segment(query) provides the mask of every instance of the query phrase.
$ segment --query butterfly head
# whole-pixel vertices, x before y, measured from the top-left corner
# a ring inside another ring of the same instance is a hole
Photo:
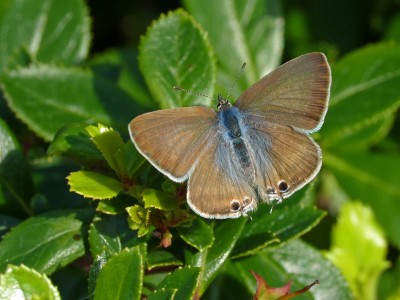
[[[217,107],[219,111],[222,110],[224,110],[230,108],[232,106],[231,103],[220,94],[218,94],[218,102]]]

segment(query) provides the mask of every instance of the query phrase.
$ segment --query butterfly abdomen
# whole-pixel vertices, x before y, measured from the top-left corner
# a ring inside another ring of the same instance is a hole
[[[229,145],[230,150],[230,154],[233,156],[232,159],[238,161],[240,166],[240,170],[243,175],[251,182],[254,178],[254,168],[252,164],[248,149],[244,137],[245,137],[244,126],[241,115],[237,107],[230,107],[229,108],[220,110],[218,114],[219,121],[222,128],[222,136],[226,144]]]

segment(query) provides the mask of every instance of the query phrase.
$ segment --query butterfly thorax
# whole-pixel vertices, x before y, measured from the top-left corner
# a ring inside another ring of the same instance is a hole
[[[230,151],[234,157],[232,158],[238,161],[240,166],[240,171],[249,181],[253,181],[254,177],[254,167],[251,162],[249,151],[246,145],[246,125],[242,119],[242,115],[238,108],[230,105],[218,111],[218,118],[222,131],[222,138],[224,143],[229,145]]]

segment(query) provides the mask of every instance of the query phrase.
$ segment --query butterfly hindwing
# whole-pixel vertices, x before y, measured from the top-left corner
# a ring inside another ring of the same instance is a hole
[[[321,166],[321,151],[319,147],[308,134],[290,126],[268,123],[253,117],[249,117],[248,139],[252,142],[250,144],[253,161],[256,171],[256,184],[259,195],[267,201],[269,200],[287,198],[314,178],[319,171]]]
[[[201,216],[209,218],[233,218],[245,215],[249,211],[254,210],[257,204],[255,193],[248,179],[240,168],[236,158],[232,153],[231,145],[225,142],[221,137],[221,132],[217,131],[210,139],[207,147],[195,167],[193,172],[190,177],[188,184],[187,200],[192,209]]]

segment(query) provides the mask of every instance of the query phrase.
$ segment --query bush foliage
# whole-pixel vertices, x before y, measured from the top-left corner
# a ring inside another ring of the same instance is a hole
[[[400,16],[394,13],[395,3],[387,3],[378,10],[377,1],[366,1],[370,5],[362,9],[334,1],[308,1],[304,8],[288,1],[269,0],[243,1],[236,0],[212,1],[183,0],[182,7],[166,11],[154,20],[140,38],[132,41],[125,48],[107,44],[107,50],[91,52],[90,47],[93,38],[91,10],[83,0],[56,1],[44,0],[5,0],[0,3],[0,176],[0,298],[47,299],[189,299],[201,297],[205,299],[277,299],[260,283],[262,278],[272,286],[282,286],[291,280],[292,290],[298,290],[318,279],[320,283],[297,299],[400,299],[400,271],[399,257],[400,239],[400,151],[398,123],[398,109],[400,105]],[[323,149],[323,168],[315,181],[273,209],[264,203],[250,217],[231,220],[206,220],[194,214],[185,203],[185,184],[174,184],[153,168],[137,151],[129,139],[127,126],[131,119],[144,112],[174,107],[198,105],[214,107],[215,103],[210,99],[175,91],[172,86],[180,86],[212,96],[218,93],[226,94],[243,62],[248,66],[232,92],[237,97],[245,89],[284,61],[312,50],[325,52],[332,67],[332,87],[329,108],[323,127],[314,136]],[[365,19],[366,9],[372,18]]]

